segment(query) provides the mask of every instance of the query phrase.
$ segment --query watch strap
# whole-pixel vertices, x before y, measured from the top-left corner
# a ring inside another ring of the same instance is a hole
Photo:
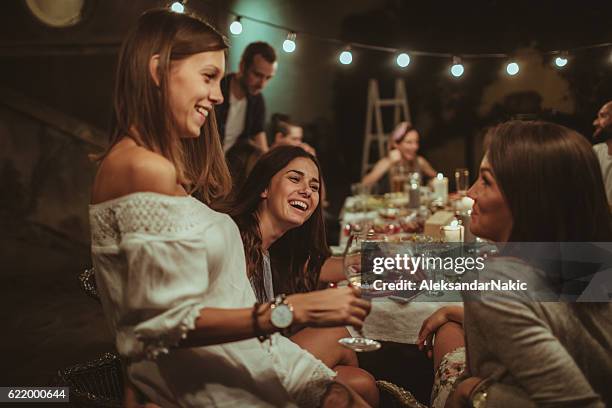
[[[259,302],[255,302],[252,312],[252,319],[253,331],[258,340],[263,343],[265,341],[271,337],[263,331],[260,326],[258,321],[259,313],[259,309],[261,305]]]

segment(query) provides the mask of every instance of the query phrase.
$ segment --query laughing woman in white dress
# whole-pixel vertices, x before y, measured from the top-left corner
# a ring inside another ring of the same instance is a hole
[[[162,10],[153,10],[143,15],[122,46],[116,78],[113,126],[109,150],[103,155],[93,188],[90,215],[92,235],[92,258],[101,300],[119,352],[126,359],[128,378],[150,401],[165,407],[242,406],[317,406],[337,396],[332,387],[334,372],[310,354],[277,333],[293,324],[313,326],[361,326],[371,306],[352,288],[336,289],[279,297],[272,303],[258,304],[247,277],[243,247],[238,229],[229,216],[214,211],[205,204],[221,197],[229,191],[229,177],[216,128],[213,106],[223,101],[219,83],[224,74],[226,41],[212,27],[195,17]],[[360,407],[365,403],[346,386],[346,397]]]

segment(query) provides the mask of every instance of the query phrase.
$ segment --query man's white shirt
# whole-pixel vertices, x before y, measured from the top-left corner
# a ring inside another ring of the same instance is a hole
[[[225,136],[223,146],[224,153],[228,151],[235,143],[244,130],[245,126],[247,105],[247,100],[246,96],[241,99],[236,98],[230,90],[230,98],[229,107],[225,129]]]

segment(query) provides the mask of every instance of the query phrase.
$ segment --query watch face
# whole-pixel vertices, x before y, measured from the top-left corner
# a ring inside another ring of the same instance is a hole
[[[274,326],[278,328],[282,329],[286,328],[290,326],[293,320],[293,313],[290,309],[288,305],[284,304],[280,304],[273,309],[271,315],[271,321]]]

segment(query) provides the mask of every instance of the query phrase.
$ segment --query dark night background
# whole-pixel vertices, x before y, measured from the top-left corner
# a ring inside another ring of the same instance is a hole
[[[612,42],[612,1],[524,1],[475,0],[467,2],[430,2],[358,0],[298,1],[266,0],[203,1],[191,0],[187,4],[225,32],[233,18],[227,10],[298,29],[298,49],[294,55],[286,55],[279,48],[287,33],[243,20],[246,32],[239,38],[228,35],[233,45],[228,57],[228,71],[234,70],[244,45],[259,39],[271,42],[279,51],[279,72],[264,92],[268,114],[283,111],[304,124],[306,141],[316,146],[329,187],[332,215],[337,215],[351,183],[359,179],[365,119],[368,79],[378,79],[383,97],[391,95],[396,78],[404,78],[413,122],[421,134],[421,152],[439,170],[449,175],[455,167],[469,167],[474,175],[482,153],[482,137],[486,127],[510,117],[543,118],[565,124],[590,137],[593,120],[602,103],[612,98],[612,46],[569,52],[569,64],[562,70],[552,67],[552,57],[542,52],[570,50],[594,44]],[[37,21],[20,0],[3,1],[0,17],[0,271],[0,315],[5,329],[1,349],[3,364],[0,385],[44,385],[57,369],[92,358],[113,347],[99,306],[79,292],[76,276],[89,262],[87,205],[95,168],[86,156],[103,148],[110,115],[114,67],[121,38],[144,10],[169,3],[151,0],[85,0],[84,20],[73,28],[50,28]],[[465,73],[460,79],[449,76],[450,59],[412,56],[412,63],[404,71],[394,65],[394,56],[385,52],[354,49],[352,66],[340,66],[336,57],[342,47],[299,34],[300,30],[343,41],[464,56]],[[466,54],[505,53],[517,57],[523,70],[513,78],[501,73],[508,59],[467,58]]]

